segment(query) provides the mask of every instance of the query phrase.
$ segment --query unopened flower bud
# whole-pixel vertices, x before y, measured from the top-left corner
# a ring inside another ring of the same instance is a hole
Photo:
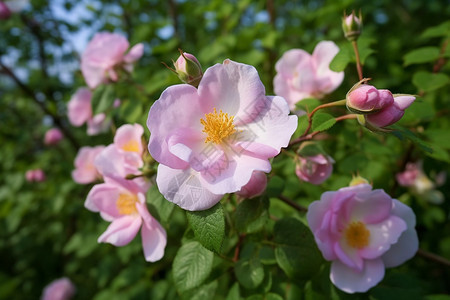
[[[50,128],[46,133],[44,139],[44,143],[47,145],[55,145],[59,143],[63,137],[63,133],[57,128]]]
[[[8,19],[11,15],[11,12],[7,5],[2,1],[0,1],[0,20],[4,20]]]
[[[351,90],[346,96],[347,102],[346,101],[347,108],[351,111],[355,113],[362,114],[370,113],[381,109],[390,105],[394,102],[394,98],[392,94],[389,90],[378,90],[373,85],[362,84],[355,89]]]
[[[174,64],[175,70],[178,76],[182,82],[192,85],[196,87],[198,86],[203,75],[202,68],[199,62],[194,55],[184,52],[180,51],[181,55]]]
[[[253,171],[252,175],[249,182],[246,185],[242,187],[240,191],[236,192],[236,194],[242,197],[247,198],[252,198],[260,195],[265,191],[267,184],[267,177],[265,173],[261,171]]]
[[[361,12],[360,12],[358,17],[356,16],[354,11],[352,11],[352,13],[347,16],[344,12],[344,16],[342,22],[342,26],[344,33],[345,37],[350,41],[354,41],[357,40],[361,33],[362,29],[362,19]]]
[[[299,179],[316,185],[320,184],[326,180],[332,173],[334,160],[330,156],[326,156],[322,154],[318,154],[313,156],[299,156],[299,160],[296,166],[296,174]]]

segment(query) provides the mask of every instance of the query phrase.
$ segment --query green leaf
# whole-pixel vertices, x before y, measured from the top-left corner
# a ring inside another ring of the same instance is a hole
[[[147,196],[146,198],[149,205],[149,210],[151,214],[164,224],[168,223],[173,211],[176,205],[165,199],[158,189],[156,185],[152,185],[147,192]]]
[[[285,180],[278,176],[274,176],[270,178],[266,189],[266,195],[269,197],[276,197],[280,195],[283,191],[285,186]]]
[[[93,114],[96,115],[100,113],[104,112],[112,107],[115,99],[116,99],[113,85],[100,85],[94,92],[92,96],[92,106]]]
[[[312,124],[312,130],[315,131],[323,131],[327,130],[333,126],[336,122],[336,120],[332,115],[325,113],[317,113],[313,115]]]
[[[139,121],[143,114],[143,108],[140,102],[138,101],[133,101],[129,99],[120,105],[119,115],[122,118],[128,123],[134,123]]]
[[[196,239],[206,248],[217,253],[220,253],[225,234],[225,219],[223,209],[220,202],[213,207],[207,210],[199,211],[187,211],[187,217],[192,228],[194,232]]]
[[[192,293],[188,293],[182,297],[185,299],[192,300],[194,300],[214,299],[218,285],[217,279],[216,281],[212,281],[211,283],[202,285],[199,287],[193,290]]]
[[[264,225],[268,219],[268,212],[269,202],[266,197],[257,197],[259,198],[246,199],[237,206],[235,216],[235,226],[239,232],[248,233],[253,233],[259,231]]]
[[[427,29],[421,34],[421,38],[426,38],[441,37],[450,36],[450,21],[447,21],[441,24]]]
[[[319,269],[323,261],[321,254],[316,245],[311,231],[299,220],[292,218],[280,219],[275,225],[274,232],[276,246],[275,253],[278,264],[288,277],[294,280],[308,279],[314,275]]]
[[[318,144],[313,142],[311,143],[303,143],[301,148],[298,152],[299,155],[304,156],[314,156],[319,154],[323,154],[326,155],[326,154],[320,145],[321,144]]]
[[[173,262],[173,274],[175,285],[178,291],[183,292],[198,286],[208,277],[212,269],[214,254],[205,248],[198,242],[193,241],[185,244],[178,250]]]
[[[299,137],[304,134],[304,133],[308,126],[308,117],[306,114],[301,116],[298,119],[298,125],[296,130],[293,136],[295,137]]]
[[[415,86],[422,90],[426,92],[432,91],[440,88],[448,84],[450,80],[450,78],[446,75],[442,73],[433,73],[425,71],[418,71],[420,72],[416,72],[413,76],[413,80],[412,81]]]
[[[423,48],[416,49],[408,53],[403,57],[404,61],[404,66],[407,66],[413,64],[432,62],[439,58],[440,52],[439,48],[435,47],[421,47]]]
[[[342,46],[341,45],[340,50],[336,56],[334,57],[329,66],[332,71],[339,72],[344,71],[348,64],[349,63],[350,63],[352,58],[351,53],[346,46]]]
[[[262,282],[264,278],[264,270],[263,266],[257,258],[253,257],[248,260],[240,260],[236,263],[234,268],[236,276],[238,280],[245,288],[249,289],[253,289],[259,286]]]
[[[433,151],[429,144],[425,142],[415,135],[409,130],[397,124],[394,124],[389,127],[395,130],[391,133],[399,139],[402,140],[408,139],[419,146],[424,152],[429,153],[431,154]]]
[[[236,282],[235,282],[229,291],[227,295],[226,300],[240,300],[240,295],[239,284]]]

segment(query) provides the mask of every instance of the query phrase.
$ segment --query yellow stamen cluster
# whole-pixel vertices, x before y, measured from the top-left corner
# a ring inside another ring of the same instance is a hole
[[[370,244],[369,243],[370,237],[370,233],[368,229],[366,228],[365,224],[359,221],[354,221],[356,222],[353,222],[346,228],[345,233],[345,238],[347,242],[347,243],[350,247],[360,249],[365,247]]]
[[[137,213],[136,204],[137,201],[138,203],[138,198],[136,195],[128,194],[119,194],[119,197],[116,203],[117,208],[120,214],[125,215],[127,215]]]
[[[221,143],[227,137],[236,132],[233,122],[235,116],[230,116],[226,113],[223,113],[221,109],[218,114],[215,107],[213,113],[205,114],[205,120],[200,118],[200,123],[205,127],[202,131],[208,135],[205,141],[205,143],[212,141],[217,144]]]
[[[139,152],[139,145],[138,141],[134,140],[131,140],[125,144],[122,148],[124,151],[135,152]]]

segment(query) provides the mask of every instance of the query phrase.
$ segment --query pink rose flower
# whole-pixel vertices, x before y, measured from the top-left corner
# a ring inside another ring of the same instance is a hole
[[[90,90],[86,88],[79,88],[76,92],[72,97],[68,103],[68,116],[69,120],[72,125],[77,127],[82,125],[92,118],[92,113],[91,100],[92,94]]]
[[[81,58],[81,70],[88,86],[93,89],[102,83],[108,82],[109,80],[114,81],[118,80],[117,68],[121,67],[127,71],[131,72],[133,68],[133,62],[137,61],[143,54],[144,48],[143,44],[140,43],[131,48],[127,54],[125,54],[129,47],[129,43],[125,37],[119,34],[104,32],[100,33],[97,33],[89,43]]]
[[[59,143],[63,137],[63,135],[60,129],[56,128],[50,128],[46,133],[44,139],[44,143],[47,145],[55,145]]]
[[[419,169],[415,163],[409,163],[406,165],[406,169],[402,172],[396,174],[396,179],[400,186],[409,187],[409,186],[413,186],[420,174],[421,173]]]
[[[69,300],[75,293],[75,287],[69,278],[63,277],[52,282],[44,288],[43,293],[41,299],[44,300]]]
[[[236,192],[236,194],[242,197],[247,198],[252,198],[260,195],[265,191],[267,184],[267,177],[265,173],[260,171],[254,171],[250,180],[246,185],[242,187],[240,191]]]
[[[397,200],[393,199],[382,190],[373,190],[369,184],[361,184],[349,187],[342,188],[334,192],[325,192],[318,201],[314,201],[308,208],[307,219],[318,246],[326,260],[331,261],[330,279],[338,288],[348,293],[364,292],[376,285],[383,279],[386,267],[395,267],[413,257],[418,249],[418,238],[415,229],[415,215],[409,207]]]
[[[297,116],[290,116],[286,101],[281,97],[273,97],[265,96],[265,89],[254,67],[229,60],[225,60],[223,64],[217,64],[206,70],[198,88],[185,84],[171,86],[166,89],[150,109],[147,125],[151,133],[149,145],[149,151],[152,157],[160,163],[156,180],[159,189],[166,199],[187,210],[202,210],[210,208],[219,201],[224,194],[238,191],[249,182],[254,171],[270,172],[271,168],[269,159],[277,155],[282,147],[286,147],[297,126]]]
[[[331,41],[323,41],[318,43],[312,55],[301,49],[292,49],[284,53],[275,66],[277,73],[274,79],[274,89],[276,94],[285,98],[288,102],[291,109],[295,109],[295,104],[301,100],[310,97],[321,98],[326,94],[328,94],[335,90],[342,82],[344,77],[344,72],[335,72],[330,70],[329,65],[340,49]]]
[[[95,185],[89,193],[85,202],[85,207],[90,210],[95,212],[99,212],[102,218],[111,223],[105,232],[98,239],[98,243],[102,242],[109,243],[116,246],[122,246],[126,245],[132,241],[140,228],[145,260],[152,262],[159,260],[163,257],[167,240],[166,236],[166,232],[156,219],[151,216],[147,208],[144,194],[146,191],[142,190],[136,183],[130,180],[120,179],[111,179],[105,176],[105,183]]]
[[[34,169],[26,171],[25,176],[26,180],[29,182],[40,182],[45,181],[46,177],[44,171],[41,169]]]
[[[94,161],[98,154],[106,147],[102,145],[101,146],[91,147],[86,146],[81,148],[80,149],[76,157],[74,162],[75,168],[72,172],[72,177],[74,181],[80,184],[86,184],[94,182],[102,177],[97,169],[94,164]]]
[[[329,156],[324,156],[323,154],[319,154],[314,156],[299,156],[299,160],[296,166],[296,174],[299,179],[313,184],[320,184],[326,180],[332,173],[334,160]]]
[[[85,123],[87,123],[87,135],[96,135],[103,132],[107,131],[110,125],[111,125],[111,121],[106,119],[106,115],[102,113],[93,116],[93,113],[91,103],[92,94],[90,90],[86,88],[79,88],[76,92],[72,97],[68,103],[68,116],[69,120],[72,125],[77,127],[81,126]]]

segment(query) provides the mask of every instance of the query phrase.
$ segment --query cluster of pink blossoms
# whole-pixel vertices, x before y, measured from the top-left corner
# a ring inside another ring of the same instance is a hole
[[[143,166],[142,156],[144,148],[142,144],[143,127],[138,124],[126,124],[117,129],[113,143],[107,146],[87,147],[81,148],[75,160],[76,169],[72,173],[74,180],[80,183],[87,183],[101,179],[105,182],[94,185],[89,193],[85,202],[85,208],[95,212],[99,212],[102,218],[112,223],[97,241],[110,243],[116,246],[124,246],[133,240],[140,228],[145,260],[153,262],[162,258],[166,243],[166,232],[155,218],[151,216],[147,209],[145,195],[150,185],[144,178],[126,179],[127,175],[132,174],[136,175],[141,173],[139,169]]]
[[[289,108],[285,99],[275,96],[266,96],[264,87],[254,67],[229,60],[225,60],[223,64],[216,64],[206,70],[197,88],[187,84],[174,85],[166,89],[150,109],[147,125],[151,133],[149,144],[149,151],[153,158],[160,163],[156,180],[160,191],[166,199],[178,205],[184,209],[193,211],[207,209],[218,203],[224,194],[241,191],[250,181],[255,171],[267,172],[271,170],[269,159],[277,155],[282,147],[286,147],[297,126],[297,117],[289,114]]]

